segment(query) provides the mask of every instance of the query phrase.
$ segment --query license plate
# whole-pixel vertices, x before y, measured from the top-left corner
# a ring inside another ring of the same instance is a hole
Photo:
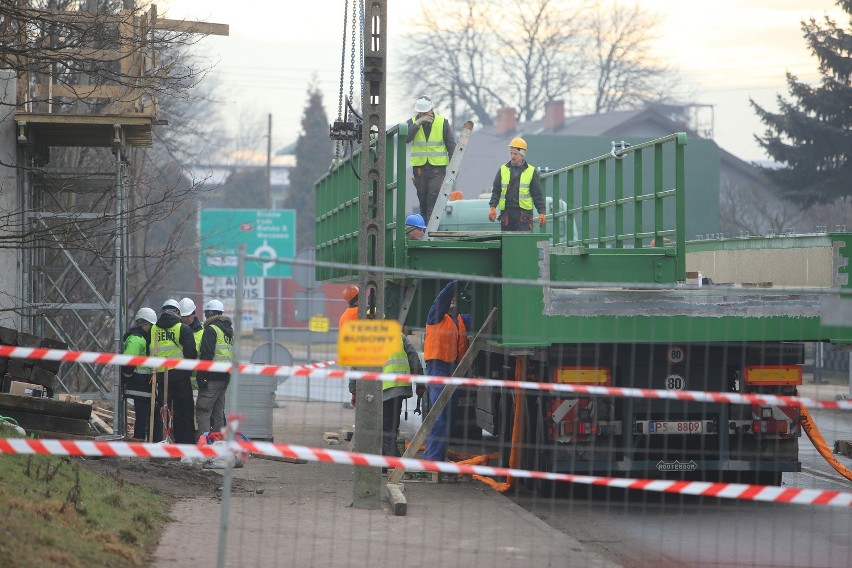
[[[656,434],[660,435],[673,434],[701,434],[705,432],[703,421],[648,421],[648,430],[649,434]]]

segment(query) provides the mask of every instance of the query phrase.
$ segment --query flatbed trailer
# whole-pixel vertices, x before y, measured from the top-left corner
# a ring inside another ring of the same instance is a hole
[[[687,241],[683,206],[687,197],[686,135],[676,134],[613,152],[541,175],[543,192],[558,207],[548,215],[547,232],[518,233],[439,231],[429,241],[406,241],[401,221],[409,210],[405,203],[405,125],[388,131],[388,180],[385,221],[388,268],[450,274],[464,282],[466,301],[459,306],[480,322],[493,305],[499,309],[492,337],[474,365],[473,374],[490,378],[658,389],[793,395],[802,381],[806,342],[830,342],[840,347],[852,342],[852,331],[837,315],[846,310],[841,293],[849,291],[848,262],[852,233]],[[501,465],[558,472],[717,479],[779,484],[783,472],[798,471],[799,412],[795,407],[728,404],[480,389],[476,397],[476,423],[501,441]],[[346,214],[354,203],[357,211],[357,185],[346,181],[347,171],[339,167],[317,183],[317,259],[355,265],[350,252],[358,233],[357,218]],[[406,324],[422,329],[429,306],[446,280],[421,277]],[[357,267],[318,268],[318,279],[353,279]],[[524,426],[517,460],[509,464],[513,428]]]

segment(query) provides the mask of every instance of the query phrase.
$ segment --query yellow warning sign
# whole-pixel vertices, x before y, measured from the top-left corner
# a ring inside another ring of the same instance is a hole
[[[320,332],[324,333],[329,331],[329,318],[322,316],[312,316],[309,321],[309,330],[313,332]]]
[[[401,338],[401,328],[398,322],[393,320],[351,320],[345,322],[339,332],[338,339],[338,362],[342,365],[362,367],[383,367],[390,357]]]

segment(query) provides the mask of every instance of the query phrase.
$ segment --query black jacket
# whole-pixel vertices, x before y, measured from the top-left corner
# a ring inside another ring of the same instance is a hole
[[[229,342],[233,343],[233,331],[232,322],[229,317],[222,315],[216,315],[206,319],[203,325],[204,331],[202,337],[200,346],[199,359],[204,360],[214,360],[217,339],[217,334],[213,327],[219,328]],[[199,380],[229,380],[230,376],[228,373],[218,372],[200,371],[196,374]]]

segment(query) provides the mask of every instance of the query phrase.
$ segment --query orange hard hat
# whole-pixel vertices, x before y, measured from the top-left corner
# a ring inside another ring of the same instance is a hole
[[[347,302],[351,303],[357,297],[359,293],[359,289],[357,285],[348,285],[343,291],[343,299]]]

